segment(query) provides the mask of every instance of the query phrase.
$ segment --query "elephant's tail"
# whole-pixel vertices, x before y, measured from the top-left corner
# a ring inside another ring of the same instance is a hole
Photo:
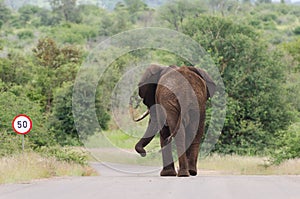
[[[170,133],[172,134],[168,137],[166,139],[164,143],[164,146],[169,145],[167,144],[171,143],[173,137],[175,137],[179,129],[181,124],[181,118],[182,120],[181,115],[180,113],[178,119],[178,120],[176,124],[176,126],[173,132]]]

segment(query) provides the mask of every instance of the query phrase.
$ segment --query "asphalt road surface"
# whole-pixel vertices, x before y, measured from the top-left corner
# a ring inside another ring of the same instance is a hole
[[[93,163],[93,165],[101,174],[100,176],[92,177],[60,178],[34,181],[29,183],[17,184],[0,185],[0,199],[112,199],[116,198],[121,199],[146,199],[151,198],[160,199],[164,198],[181,199],[201,199],[282,199],[300,199],[300,176],[225,176],[213,174],[209,175],[201,173],[196,177],[185,178],[171,177],[163,178],[159,176],[159,168],[122,165],[113,165],[114,169],[109,168],[105,165],[98,163]],[[133,171],[130,173],[126,173],[121,171]]]

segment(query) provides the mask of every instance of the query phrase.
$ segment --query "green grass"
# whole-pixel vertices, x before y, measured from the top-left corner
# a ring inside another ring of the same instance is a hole
[[[83,166],[78,164],[73,163],[69,163],[62,161],[58,161],[55,157],[49,158],[43,157],[37,153],[29,152],[28,153],[18,154],[8,157],[2,157],[0,160],[0,184],[9,183],[24,182],[29,181],[35,179],[49,178],[53,177],[70,176],[91,176],[97,174],[91,167],[87,166]]]
[[[232,155],[227,155],[223,156],[215,154],[199,161],[199,167],[200,173],[207,174],[223,174],[228,175],[226,174],[235,175],[300,175],[300,159],[288,160],[279,165],[271,165],[268,160],[268,158],[258,157],[252,157]]]

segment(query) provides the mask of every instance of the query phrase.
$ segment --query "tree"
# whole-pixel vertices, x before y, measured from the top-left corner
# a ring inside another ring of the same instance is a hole
[[[288,71],[288,78],[286,88],[289,94],[290,99],[292,107],[297,111],[300,112],[300,39],[296,39],[287,43],[282,44],[284,51],[285,49],[288,53],[289,58]]]
[[[61,86],[64,82],[69,81],[73,81],[76,76],[77,70],[82,61],[82,54],[80,50],[73,46],[66,46],[62,48],[58,48],[55,41],[50,38],[44,38],[39,40],[37,47],[33,51],[39,65],[36,70],[35,83],[33,86],[37,87],[32,92],[38,92],[32,95],[34,96],[39,95],[39,99],[46,111],[46,112],[50,112],[51,110],[54,89]]]
[[[145,3],[141,0],[124,0],[126,8],[127,8],[128,12],[129,14],[130,12],[130,18],[132,23],[135,23],[143,12],[149,9],[148,8],[148,7],[146,3]]]
[[[256,2],[261,3],[272,3],[272,0],[259,0]]]
[[[6,23],[11,17],[12,13],[11,13],[10,9],[7,8],[3,2],[4,1],[0,1],[0,29],[2,25],[2,24]]]
[[[30,3],[28,4],[32,4],[36,3],[36,1],[30,0],[2,0],[0,1],[5,2],[6,5],[11,9],[16,11],[17,10],[21,7],[22,7],[27,4]]]
[[[26,23],[30,22],[30,20],[35,16],[33,15],[37,15],[41,13],[42,13],[43,9],[42,9],[37,6],[29,5],[24,5],[26,6],[21,7],[18,11],[20,14],[19,18],[22,23]]]
[[[80,16],[77,8],[76,5],[77,0],[50,0],[50,4],[54,13],[61,17],[66,21],[77,23],[80,23],[82,19],[81,16]]]
[[[184,20],[185,19],[189,16],[196,16],[206,10],[205,3],[202,3],[202,1],[196,1],[190,0],[186,1],[182,0],[174,0],[169,3],[166,4],[159,9],[159,16],[162,20],[167,22],[170,26],[176,30],[180,30]]]
[[[62,145],[80,145],[82,140],[78,138],[85,139],[85,136],[90,135],[92,135],[96,132],[90,131],[86,131],[86,135],[81,134],[79,135],[75,126],[74,119],[72,111],[72,107],[73,84],[70,82],[68,82],[63,84],[61,88],[56,89],[54,96],[53,106],[53,110],[50,117],[50,126],[51,130],[55,135],[57,142]],[[103,106],[102,106],[100,101],[96,99],[96,110],[97,115],[99,123],[102,131],[108,128],[107,124],[110,118],[109,114],[105,111]],[[92,129],[89,123],[91,115],[81,115],[82,117],[80,118],[83,126],[86,127],[83,129]],[[84,89],[85,85],[90,82],[81,82],[82,89]],[[89,91],[85,89],[82,93],[88,95]],[[95,99],[91,98],[91,100],[95,100]],[[73,99],[74,101],[79,99]],[[85,105],[82,102],[81,105]]]
[[[270,150],[274,145],[275,133],[286,128],[292,119],[287,101],[287,94],[282,85],[285,83],[284,64],[281,60],[281,54],[275,51],[268,49],[266,44],[255,31],[250,27],[236,24],[229,20],[222,18],[203,15],[197,18],[192,18],[184,25],[184,32],[192,37],[201,44],[204,49],[209,53],[219,68],[228,94],[227,113],[226,121],[217,148],[221,152],[239,153],[243,154],[247,153],[254,154]]]
[[[300,71],[300,38],[297,39],[283,44],[284,49],[294,58],[294,60],[298,62],[298,65],[297,70]],[[300,27],[299,28],[300,30]]]

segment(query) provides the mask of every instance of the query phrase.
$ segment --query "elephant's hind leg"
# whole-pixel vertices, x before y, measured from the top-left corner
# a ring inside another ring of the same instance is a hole
[[[179,161],[179,164],[178,177],[189,177],[190,175],[188,165],[188,160],[186,154],[185,137],[185,130],[182,124],[181,124],[179,129],[178,130],[176,134],[175,139],[177,150],[178,157]]]
[[[187,151],[187,155],[189,166],[189,171],[190,175],[195,176],[197,175],[197,163],[201,140],[203,136],[204,130],[204,124],[205,126],[204,120],[205,116],[205,112],[203,111],[201,116],[202,116],[199,122],[199,126],[198,127],[198,123],[191,123],[186,130],[187,132],[188,133],[193,135],[193,139],[192,142],[188,141],[191,143]]]
[[[177,174],[175,169],[174,162],[172,154],[172,143],[165,145],[165,140],[170,136],[170,132],[168,127],[164,126],[162,130],[160,132],[160,140],[162,151],[163,164],[163,168],[160,174],[162,176],[176,176]]]
[[[179,161],[179,165],[178,176],[181,177],[187,177],[191,174],[189,173],[188,160],[186,154],[186,149],[184,141],[184,131],[180,130],[183,128],[180,128],[180,129],[175,137],[176,144],[177,148],[177,152]]]
[[[189,171],[190,175],[195,176],[197,175],[197,163],[198,155],[200,146],[200,142],[199,144],[198,139],[195,138],[194,142],[192,143],[187,152],[187,156],[189,165]]]
[[[190,175],[194,176],[197,175],[197,163],[198,155],[200,144],[200,138],[198,131],[198,125],[193,124],[195,123],[190,123],[186,129],[186,145],[187,149],[186,153],[188,161]]]

